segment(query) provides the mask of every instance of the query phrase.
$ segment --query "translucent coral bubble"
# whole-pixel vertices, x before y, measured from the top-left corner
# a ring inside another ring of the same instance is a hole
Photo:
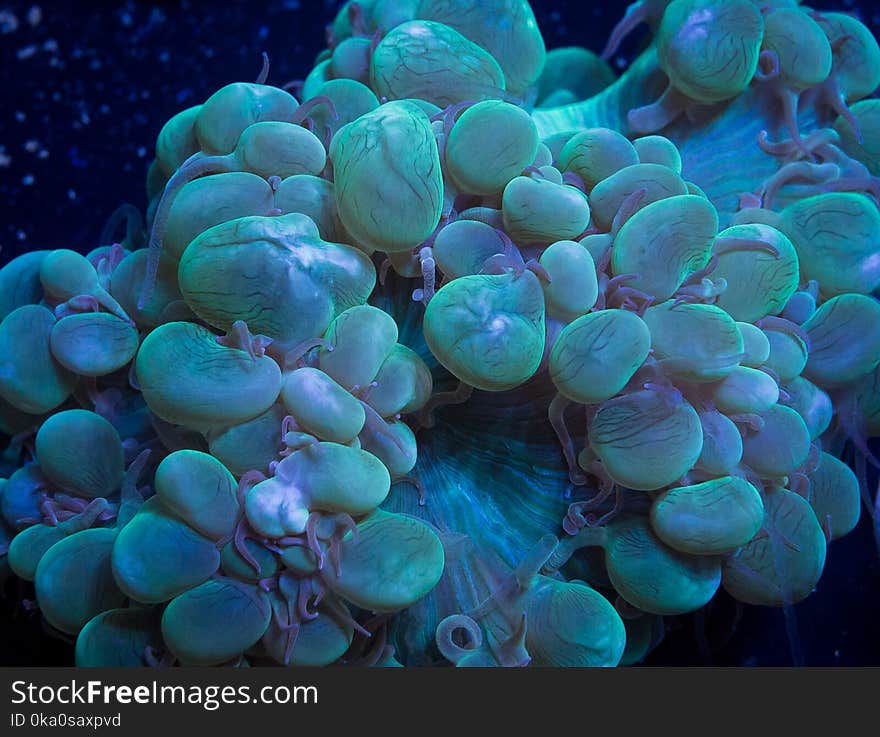
[[[375,0],[372,4],[372,9],[370,15],[372,23],[379,29],[389,30],[416,17],[421,0]]]
[[[583,100],[593,96],[614,82],[616,76],[608,63],[592,51],[582,47],[568,46],[555,48],[547,52],[545,65],[538,82],[537,106],[548,107],[560,103],[559,92],[569,93],[571,102]]]
[[[53,525],[40,523],[26,528],[13,538],[7,548],[7,560],[12,571],[21,578],[28,581],[34,581],[39,562],[52,546],[65,538],[90,528],[107,509],[109,504],[103,499],[95,499],[79,513],[70,518]]]
[[[550,282],[544,285],[545,303],[549,314],[563,321],[568,322],[590,311],[595,304],[598,297],[598,287],[596,266],[590,253],[576,241],[562,240],[550,245],[541,255],[540,262],[550,277]]]
[[[825,537],[809,504],[800,496],[786,489],[774,486],[764,494],[766,533],[755,537],[738,553],[733,554],[724,561],[722,583],[726,591],[742,603],[781,607],[799,602],[811,593],[819,579],[825,563],[826,545]]]
[[[665,10],[657,38],[658,60],[674,86],[695,100],[707,103],[719,102],[735,96],[746,89],[755,72],[765,25],[759,10],[750,0],[674,0]]]
[[[807,379],[799,376],[784,386],[786,397],[780,402],[799,412],[808,429],[812,440],[818,439],[829,427],[834,413],[834,406],[829,395]]]
[[[236,495],[237,483],[232,475],[219,461],[209,454],[193,450],[179,450],[165,457],[156,470],[154,483],[156,493],[166,507],[199,533],[215,541],[231,536],[240,510]]]
[[[880,238],[880,213],[874,203],[865,195],[853,193],[829,193],[806,198],[786,207],[782,213],[780,228],[791,240],[797,250],[802,278],[806,280],[817,280],[822,294],[829,297],[848,292],[867,294],[880,287],[880,259],[877,255]]]
[[[526,612],[526,647],[532,659],[530,664],[540,667],[613,667],[619,663],[625,644],[626,635],[623,623],[614,608],[604,596],[581,582],[564,582],[546,578],[527,599]]]
[[[67,410],[54,415],[45,421],[36,436],[36,451],[42,471],[50,480],[61,488],[86,498],[109,497],[117,491],[122,481],[124,466],[124,453],[119,435],[110,422],[95,413],[84,410]]]
[[[281,387],[281,372],[277,363],[267,356],[250,357],[245,351],[221,345],[209,330],[193,323],[173,322],[157,328],[144,339],[137,356],[136,369],[145,401],[152,411],[167,422],[198,428],[233,424],[251,419],[265,411],[275,402]]]
[[[363,450],[328,442],[310,444],[284,458],[275,469],[275,475],[255,485],[247,494],[245,501],[245,512],[250,523],[257,532],[270,538],[277,538],[305,533],[310,513],[316,511],[363,516],[375,509],[387,496],[390,486],[390,477],[384,465],[373,455]]]
[[[650,349],[650,332],[644,322],[632,312],[620,310],[604,310],[580,317],[564,328],[554,343],[550,356],[550,374],[556,387],[565,397],[580,403],[596,403],[608,399],[621,391],[647,357]]]
[[[161,323],[172,305],[181,303],[183,299],[178,286],[177,273],[177,263],[172,255],[163,252],[159,259],[155,284],[148,300],[142,305],[138,306],[138,299],[147,269],[148,253],[147,249],[139,249],[126,256],[113,272],[110,284],[110,292],[139,327],[153,328]]]
[[[303,174],[285,178],[277,187],[274,197],[274,205],[282,214],[299,213],[307,216],[313,220],[318,229],[320,237],[325,241],[345,243],[349,240],[339,219],[335,198],[335,188],[332,182],[313,175]]]
[[[338,575],[330,570],[323,574],[326,584],[338,594],[359,607],[378,612],[394,611],[414,604],[434,587],[442,574],[444,566],[443,546],[436,534],[424,523],[412,517],[378,511],[357,525],[357,535],[349,533],[340,545],[341,570]]]
[[[413,249],[429,237],[439,223],[443,199],[443,185],[438,148],[427,116],[410,102],[388,103],[353,122],[337,133],[331,144],[330,153],[334,166],[336,200],[340,219],[347,230],[360,244],[391,252]]]
[[[146,607],[130,607],[109,609],[92,618],[82,629],[76,639],[75,658],[76,666],[82,668],[107,667],[141,667],[145,666],[144,655],[147,648],[158,649],[162,644],[160,625],[161,614],[158,608]]]
[[[855,529],[860,517],[861,507],[861,499],[858,479],[851,469],[839,459],[828,453],[822,452],[817,468],[808,474],[809,484],[809,502],[829,542],[844,536]]]
[[[605,547],[608,573],[615,590],[629,603],[646,612],[666,615],[697,610],[710,600],[717,590],[721,579],[720,564],[715,557],[686,555],[666,546],[651,529],[647,519],[639,517],[626,517],[612,524],[608,532],[608,541]]]
[[[302,126],[282,121],[268,121],[255,123],[247,127],[242,133],[234,151],[240,162],[241,168],[265,178],[276,176],[283,178],[300,174],[309,174],[316,175],[322,172],[326,163],[326,153],[322,142],[311,132]]]
[[[313,110],[309,115],[316,127],[316,134],[323,140],[329,140],[342,127],[379,107],[379,101],[373,91],[367,86],[368,81],[362,83],[353,79],[333,79],[326,82],[317,89],[315,97],[326,98],[332,102],[332,109],[326,104]]]
[[[363,427],[365,416],[364,410],[359,401],[323,371],[310,367],[303,367],[287,373],[284,379],[281,392],[282,401],[301,429],[323,440],[341,443],[348,443],[358,435]]]
[[[90,619],[104,611],[122,606],[125,601],[125,594],[117,587],[111,567],[111,552],[116,534],[111,529],[89,529],[67,537],[52,546],[38,564],[35,579],[35,590],[42,614],[53,627],[68,634],[77,634]]]
[[[175,259],[179,260],[190,242],[203,232],[215,225],[249,215],[268,215],[273,205],[273,194],[271,188],[264,178],[249,172],[227,172],[198,178],[184,185],[176,196],[169,212],[168,222],[163,240],[164,252]]]
[[[266,593],[253,586],[229,578],[219,577],[182,594],[173,600],[164,611],[161,626],[164,640],[170,650],[184,663],[190,665],[215,665],[231,660],[255,644],[265,633],[271,619],[271,608]]]
[[[659,200],[636,212],[621,228],[616,237],[612,251],[612,268],[615,275],[630,274],[638,275],[628,285],[654,296],[656,300],[668,300],[690,272],[700,270],[708,263],[718,224],[717,212],[710,202],[696,195],[680,195]]]
[[[527,269],[522,274],[478,275],[461,277],[443,286],[427,306],[424,323],[425,340],[432,352],[445,367],[461,380],[474,387],[491,391],[502,391],[518,386],[530,378],[538,368],[544,349],[545,334],[543,293],[537,277]]]
[[[764,510],[762,499],[756,488],[744,479],[734,476],[725,476],[698,484],[673,488],[656,498],[651,509],[651,524],[654,531],[663,542],[679,551],[696,555],[719,555],[732,552],[751,540],[763,524]]]
[[[502,101],[486,100],[470,107],[461,114],[450,131],[445,150],[446,170],[461,191],[481,195],[488,195],[501,192],[510,180],[519,175],[535,158],[539,141],[536,127],[530,116],[522,109]],[[494,136],[486,137],[486,130],[495,130]]]
[[[760,370],[742,366],[735,369],[714,387],[712,394],[712,400],[718,409],[730,415],[765,412],[777,403],[780,395],[779,388],[774,379],[765,372]]]
[[[40,519],[42,515],[40,504],[41,494],[47,486],[47,481],[38,464],[32,463],[22,466],[13,472],[3,486],[0,496],[0,509],[6,524],[13,530],[20,530],[32,524],[33,519]]]
[[[36,250],[22,254],[12,259],[0,269],[0,321],[18,307],[39,303],[43,295],[43,288],[39,276],[42,261],[49,252],[45,250]]]
[[[762,478],[781,478],[792,473],[806,461],[810,451],[810,436],[804,421],[796,411],[778,404],[758,416],[762,419],[758,427],[745,433],[743,439],[743,462]]]
[[[365,400],[381,417],[390,417],[415,411],[421,408],[431,397],[433,382],[430,371],[419,355],[404,345],[396,344],[383,363],[374,378],[370,389],[365,395]]]
[[[502,69],[509,91],[520,96],[538,79],[545,64],[546,53],[543,39],[528,0],[425,0],[420,0],[417,17],[446,24],[491,53]]]
[[[665,167],[680,175],[682,171],[682,164],[681,155],[675,144],[668,138],[658,135],[651,135],[635,138],[632,142],[641,164],[657,164]]]
[[[719,296],[716,303],[738,321],[754,322],[766,316],[779,314],[799,285],[799,260],[794,246],[787,236],[771,226],[760,224],[750,224],[731,227],[719,232],[716,243],[720,245],[728,239],[741,242],[745,245],[741,248],[722,249],[717,258],[717,265],[711,276],[716,279],[721,278],[726,279],[727,287]]]
[[[210,96],[202,106],[195,119],[194,130],[201,150],[209,154],[228,154],[234,150],[244,130],[252,124],[265,121],[290,121],[299,106],[295,98],[286,91],[272,86],[247,83],[233,83],[223,87]]]
[[[338,44],[332,53],[330,60],[329,74],[334,78],[346,78],[364,83],[369,82],[371,40],[367,37],[351,37]]]
[[[342,602],[334,595],[328,594],[316,609],[317,616],[300,623],[292,649],[287,648],[290,641],[290,629],[283,629],[276,616],[272,619],[261,641],[268,655],[282,665],[316,667],[330,665],[339,659],[348,649],[351,644],[354,633],[350,615]],[[269,596],[274,608],[287,606],[278,594],[270,593]]]
[[[851,382],[872,371],[880,362],[880,305],[875,298],[857,294],[845,294],[834,297],[821,305],[813,316],[803,326],[810,340],[810,351],[804,371],[806,377],[822,387],[832,387]]]
[[[154,497],[146,503],[120,532],[112,546],[112,565],[114,578],[125,595],[141,603],[162,603],[205,581],[215,573],[219,567],[220,555],[215,543],[195,531],[171,512],[159,499]]]
[[[137,351],[139,339],[136,329],[126,322],[109,313],[84,313],[67,316],[56,323],[50,335],[50,345],[53,355],[62,366],[81,376],[102,376],[116,371],[129,363]]]
[[[880,85],[880,47],[869,28],[854,16],[837,12],[824,12],[821,16],[820,24],[835,51],[832,63],[832,73],[836,78],[839,93],[846,102],[852,102],[869,95]]]
[[[606,128],[591,128],[561,137],[558,142],[562,147],[554,157],[563,171],[576,173],[583,181],[588,192],[600,181],[610,176],[620,169],[639,163],[638,155],[630,142],[619,132]]]
[[[58,302],[62,302],[83,296],[90,297],[100,306],[122,319],[128,321],[129,317],[111,294],[107,292],[101,284],[94,266],[82,254],[66,249],[58,249],[47,254],[40,264],[40,279],[46,294]]]
[[[765,363],[765,367],[772,370],[782,383],[790,382],[800,375],[806,364],[808,356],[808,348],[803,335],[787,330],[778,330],[765,327],[764,331],[770,345],[770,353]]]
[[[399,100],[412,97],[426,100],[442,108],[467,100],[477,100],[501,96],[505,89],[504,73],[491,54],[449,26],[432,21],[414,20],[400,25],[390,31],[377,46],[371,58],[371,86],[378,96],[393,100]]]
[[[78,378],[54,359],[50,349],[50,336],[56,320],[51,311],[41,305],[26,305],[12,311],[0,324],[0,396],[18,410],[32,414],[47,412],[59,406],[72,393]]]
[[[392,317],[378,308],[368,305],[351,307],[335,318],[327,330],[324,337],[326,344],[319,349],[318,360],[319,368],[348,390],[358,387],[365,388],[370,384],[394,348],[398,337],[397,325]]]
[[[381,0],[347,0],[339,8],[329,28],[330,37],[336,45],[352,35],[361,34],[367,34],[373,31],[372,22],[374,9],[380,4]]]
[[[732,373],[738,365],[743,353],[742,337],[733,319],[722,309],[713,305],[683,303],[676,305],[674,301],[668,301],[645,310],[644,320],[650,331],[655,356],[662,362],[665,371],[690,381],[703,382],[717,381]]]
[[[711,475],[728,475],[740,463],[743,451],[742,438],[736,424],[724,414],[716,410],[707,410],[699,413],[703,437],[703,443],[700,455],[694,467]]]
[[[445,226],[438,233],[432,248],[437,266],[449,281],[463,276],[477,274],[481,271],[486,260],[495,255],[504,252],[509,248],[505,242],[503,235],[490,225],[476,220],[459,219]]]
[[[600,406],[589,428],[589,442],[609,476],[618,483],[629,488],[641,490],[659,489],[674,482],[692,468],[699,457],[702,447],[702,429],[698,414],[690,404],[674,391],[641,390],[609,400]]]
[[[408,474],[415,466],[417,459],[418,447],[414,433],[405,422],[394,420],[389,422],[383,422],[380,428],[369,424],[361,434],[360,439],[363,450],[373,454],[386,466],[392,478],[399,478]]]
[[[590,210],[587,198],[582,191],[575,187],[529,176],[518,176],[510,181],[504,189],[502,207],[505,228],[512,239],[519,244],[546,243],[575,238],[584,232],[589,224]]]
[[[759,367],[769,358],[770,350],[770,345],[766,335],[761,329],[751,323],[737,322],[737,326],[743,339],[743,347],[744,355],[741,362],[743,366],[755,367]]]
[[[363,252],[349,246],[322,241],[314,222],[304,215],[293,213],[279,218],[248,217],[218,225],[206,231],[190,244],[181,260],[178,272],[181,290],[189,305],[200,317],[221,330],[229,330],[237,320],[244,320],[251,331],[269,336],[280,350],[289,350],[305,340],[319,337],[338,314],[365,301],[375,283],[375,269]]]
[[[246,549],[250,559],[244,558],[235,541],[231,541],[224,545],[221,551],[220,566],[222,571],[225,575],[240,581],[256,584],[263,579],[274,577],[278,572],[279,565],[274,553],[260,543],[246,537],[241,545]]]
[[[674,171],[665,166],[649,163],[639,163],[623,168],[596,184],[590,194],[590,205],[594,223],[604,230],[610,230],[621,207],[637,192],[643,191],[638,197],[638,202],[633,212],[659,200],[669,197],[688,194],[686,183]]]
[[[840,148],[847,154],[865,165],[870,173],[875,176],[880,175],[880,100],[872,98],[856,102],[851,108],[851,113],[858,125],[858,134],[843,116],[839,116],[833,125],[840,138]]]
[[[163,126],[158,135],[156,142],[156,159],[159,170],[165,178],[169,178],[182,163],[199,150],[200,146],[195,130],[195,122],[202,108],[201,104],[186,109],[172,116]]]
[[[832,61],[831,46],[820,25],[809,14],[798,8],[776,8],[764,16],[764,33],[762,48],[773,52],[777,59],[780,80],[796,93],[819,84],[825,80],[831,71]]]
[[[326,58],[318,61],[303,81],[302,94],[303,101],[312,99],[318,95],[319,91],[325,83],[331,80],[330,73],[330,59]]]

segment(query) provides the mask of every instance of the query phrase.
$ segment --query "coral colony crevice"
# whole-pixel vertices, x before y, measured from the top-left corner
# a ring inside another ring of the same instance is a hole
[[[880,428],[880,155],[880,48],[858,19],[781,0],[641,0],[629,8],[609,42],[606,59],[630,28],[647,22],[654,39],[619,79],[601,57],[580,47],[548,51],[526,0],[366,0],[346,3],[328,30],[328,46],[303,82],[272,86],[267,59],[256,83],[231,83],[164,124],[147,178],[147,216],[125,205],[92,252],[34,251],[0,269],[0,428],[10,438],[0,496],[0,549],[10,572],[35,584],[36,602],[51,632],[75,640],[77,665],[614,665],[640,662],[659,639],[665,617],[701,610],[722,589],[744,604],[786,608],[810,595],[823,571],[827,545],[876,511],[867,483],[868,441]]]

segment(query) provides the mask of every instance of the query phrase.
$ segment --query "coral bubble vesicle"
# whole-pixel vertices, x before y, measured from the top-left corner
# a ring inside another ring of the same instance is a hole
[[[256,83],[234,82],[171,117],[157,134],[144,211],[125,205],[107,227],[128,226],[123,240],[35,250],[0,268],[0,430],[9,438],[0,490],[0,564],[34,585],[37,606],[52,631],[75,639],[79,666],[147,665],[612,666],[641,662],[661,640],[665,618],[702,611],[718,594],[746,605],[789,607],[809,596],[823,575],[828,545],[876,515],[870,438],[880,434],[880,155],[880,47],[860,20],[788,2],[682,0],[637,2],[614,31],[603,55],[573,46],[548,51],[526,0],[347,2],[328,28],[328,45],[300,87],[267,84],[268,64]],[[619,77],[608,63],[626,32],[644,20],[653,28],[651,42]]]

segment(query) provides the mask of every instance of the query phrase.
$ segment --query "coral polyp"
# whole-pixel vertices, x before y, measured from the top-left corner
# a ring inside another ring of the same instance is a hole
[[[853,17],[771,0],[643,0],[631,6],[608,43],[606,59],[634,25],[651,24],[654,39],[619,78],[596,53],[573,47],[548,51],[527,0],[346,2],[328,30],[328,45],[296,94],[270,84],[268,61],[256,82],[235,82],[171,118],[157,135],[145,217],[128,205],[126,237],[83,254],[65,248],[23,254],[0,269],[0,428],[9,440],[10,478],[0,481],[0,556],[16,576],[35,583],[36,602],[50,631],[76,639],[77,665],[617,666],[641,662],[662,637],[664,618],[702,611],[718,595],[749,605],[788,608],[809,596],[821,578],[829,545],[878,512],[866,468],[880,464],[868,444],[880,431],[880,188],[878,184],[880,49],[868,29]]]

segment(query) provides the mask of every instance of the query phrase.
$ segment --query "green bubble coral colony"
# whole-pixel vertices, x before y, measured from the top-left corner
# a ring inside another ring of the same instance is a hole
[[[268,65],[255,83],[231,83],[163,125],[147,180],[146,230],[130,205],[127,237],[82,254],[66,249],[26,253],[0,269],[0,429],[11,438],[9,476],[0,482],[0,561],[33,585],[48,628],[76,640],[76,665],[305,665],[612,666],[640,662],[657,642],[664,618],[700,610],[722,589],[743,604],[785,608],[809,596],[822,575],[828,543],[852,531],[860,519],[872,438],[880,430],[880,106],[880,47],[864,25],[849,15],[802,7],[794,0],[678,0],[633,4],[601,55],[576,47],[547,50],[527,0],[363,0],[345,4],[329,28],[328,45],[296,94],[267,83]],[[640,22],[651,26],[652,42],[619,78],[605,61]]]

